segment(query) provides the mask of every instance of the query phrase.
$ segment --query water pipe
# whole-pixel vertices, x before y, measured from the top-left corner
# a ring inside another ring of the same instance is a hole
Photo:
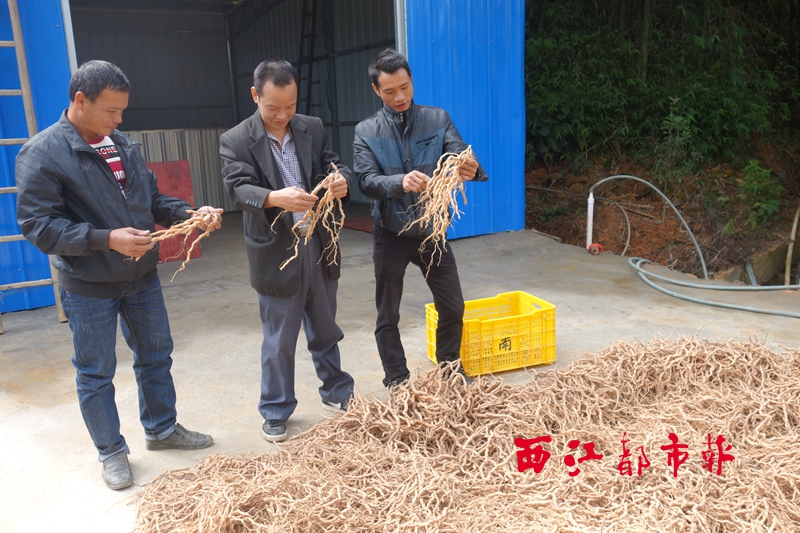
[[[688,233],[695,247],[702,266],[705,279],[708,279],[708,272],[702,252],[696,239],[685,220],[675,206],[660,190],[650,183],[638,177],[627,175],[615,175],[603,179],[597,182],[590,187],[589,194],[589,200],[587,224],[587,250],[591,244],[590,235],[593,222],[593,190],[601,184],[607,181],[617,179],[631,179],[642,183],[648,186],[661,196],[662,199],[670,206],[677,216],[684,228]]]
[[[588,251],[593,243],[593,227],[594,205],[594,197],[591,191],[588,196],[587,215],[587,227],[586,244],[586,248]]]
[[[711,290],[746,291],[793,290],[800,289],[800,285],[782,286],[724,286],[706,285],[675,280],[646,271],[642,268],[642,264],[652,262],[641,258],[629,258],[628,262],[637,272],[639,276],[646,284],[663,293],[687,301],[723,308],[795,318],[800,318],[800,314],[762,308],[757,308],[707,300],[692,297],[675,292],[660,286],[653,282],[648,277],[659,279],[680,286]]]
[[[756,278],[752,263],[749,258],[745,257],[745,269],[749,279],[752,286],[757,286],[759,285]]]
[[[631,231],[630,219],[626,211],[621,204],[613,200],[601,197],[592,197],[590,200],[590,209],[593,213],[594,200],[607,202],[617,207],[621,212],[625,220],[627,232],[625,245],[620,255],[625,256],[630,245]],[[562,194],[583,198],[589,198],[589,195],[569,191],[565,191],[534,186],[526,186],[526,189],[531,190],[536,190],[553,193]],[[592,228],[589,228],[587,234],[587,248],[588,250],[593,243],[591,241]]]

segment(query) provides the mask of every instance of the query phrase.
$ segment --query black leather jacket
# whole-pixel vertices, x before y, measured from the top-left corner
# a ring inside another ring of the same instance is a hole
[[[141,290],[155,279],[159,252],[154,248],[136,261],[108,248],[108,234],[113,229],[128,227],[153,231],[156,223],[166,227],[189,217],[186,211],[190,207],[187,202],[159,193],[155,175],[147,168],[138,144],[116,129],[110,136],[116,145],[126,174],[126,184],[123,192],[119,187],[108,165],[74,128],[63,112],[59,121],[36,135],[25,144],[16,158],[17,204],[17,219],[24,236],[42,252],[55,255],[54,264],[59,271],[59,282],[64,289],[88,296],[119,297]]]
[[[418,193],[403,191],[402,178],[414,169],[431,177],[442,154],[449,152],[458,153],[467,148],[447,112],[441,108],[416,105],[413,101],[407,111],[399,113],[385,105],[375,114],[359,123],[355,128],[354,149],[354,167],[360,191],[373,201],[372,215],[377,225],[398,235],[408,221],[420,216],[410,208],[418,201]],[[430,234],[431,228],[416,226],[401,234],[407,237],[423,239]],[[473,181],[485,181],[489,178],[480,166]]]

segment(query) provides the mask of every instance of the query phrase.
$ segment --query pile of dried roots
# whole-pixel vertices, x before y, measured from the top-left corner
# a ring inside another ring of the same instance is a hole
[[[172,276],[171,281],[173,281],[178,272],[182,271],[190,260],[192,253],[201,240],[207,237],[211,233],[206,228],[221,220],[221,215],[217,213],[198,212],[193,210],[186,210],[191,218],[176,223],[168,228],[151,233],[152,241],[158,243],[179,236],[183,236],[180,248],[174,257],[178,257],[186,253],[186,258],[182,263],[180,267]],[[202,231],[195,239],[196,231]],[[140,259],[136,257],[136,262]]]
[[[294,254],[280,265],[279,269],[283,270],[289,263],[298,257],[300,238],[298,232],[300,227],[309,226],[304,239],[304,245],[313,237],[317,224],[321,224],[324,230],[330,234],[331,240],[324,250],[321,257],[331,257],[331,264],[335,264],[337,255],[335,249],[338,245],[341,229],[344,225],[345,215],[341,199],[336,198],[332,190],[328,187],[325,194],[318,200],[313,208],[306,211],[301,219],[293,225],[292,230],[294,237]],[[309,194],[315,195],[341,176],[336,165],[332,162],[330,172]],[[287,212],[291,217],[291,211],[284,210],[273,222],[271,228],[274,232],[274,226]],[[340,215],[337,221],[337,211]],[[328,254],[329,250],[333,252]]]
[[[481,378],[464,387],[458,374],[444,379],[440,370],[394,389],[386,402],[355,397],[347,413],[321,422],[274,452],[255,457],[211,455],[193,470],[166,472],[139,494],[138,531],[399,532],[651,532],[710,532],[797,531],[800,520],[800,352],[775,354],[756,341],[715,343],[692,337],[646,343],[620,343],[562,369],[534,374],[526,386],[510,386],[497,379]],[[516,438],[534,438],[546,435],[553,439],[543,447],[553,455],[540,473],[518,470]],[[724,463],[721,475],[703,469],[707,435],[723,435],[735,460]],[[593,443],[603,459],[579,463],[580,473],[572,478],[563,458],[585,456],[584,448],[569,449],[570,439]],[[664,447],[671,432],[687,445],[689,455],[674,478]],[[634,462],[633,476],[622,476],[617,469],[624,433]],[[635,464],[641,445],[652,465],[638,477]]]

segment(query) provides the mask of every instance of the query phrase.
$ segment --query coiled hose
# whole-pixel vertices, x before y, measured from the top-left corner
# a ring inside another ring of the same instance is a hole
[[[663,293],[687,301],[723,308],[795,318],[800,318],[800,313],[793,313],[771,309],[751,307],[690,297],[662,287],[653,282],[651,278],[686,287],[709,290],[746,291],[799,290],[800,285],[766,286],[717,286],[686,282],[672,279],[643,270],[642,265],[651,261],[640,258],[629,258],[628,262],[636,271],[639,276],[646,284]],[[674,205],[660,190],[650,183],[638,177],[627,175],[615,175],[603,179],[592,185],[589,191],[589,218],[587,222],[587,243],[591,242],[593,195],[594,189],[601,184],[611,180],[620,179],[631,179],[646,185],[655,191],[674,211],[689,235],[696,249],[702,266],[705,279],[709,279],[702,252],[696,239],[685,220]],[[750,276],[754,278],[751,271]]]

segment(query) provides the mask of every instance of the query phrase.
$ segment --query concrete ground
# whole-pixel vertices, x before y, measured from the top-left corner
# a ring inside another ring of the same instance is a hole
[[[262,439],[258,410],[261,333],[256,294],[250,287],[239,212],[224,215],[224,227],[202,243],[203,258],[195,259],[170,283],[177,262],[159,266],[175,344],[173,373],[177,387],[179,423],[214,435],[215,446],[198,452],[146,452],[138,412],[131,353],[119,334],[116,391],[123,431],[131,449],[130,460],[138,486],[117,492],[109,491],[100,478],[100,467],[77,406],[70,329],[57,321],[55,308],[3,314],[5,334],[0,336],[0,528],[3,532],[72,531],[127,532],[134,526],[135,496],[141,486],[168,469],[190,468],[208,454],[267,453],[276,447]],[[528,230],[453,241],[466,300],[488,297],[507,291],[526,291],[557,306],[557,365],[564,365],[620,340],[648,341],[658,336],[698,335],[713,340],[763,338],[772,349],[800,347],[800,330],[796,319],[727,310],[680,301],[647,287],[620,256],[591,256],[580,248],[562,244]],[[370,234],[346,229],[342,235],[343,268],[339,288],[339,324],[346,335],[341,344],[343,367],[354,376],[358,394],[386,397],[381,382],[382,372],[373,337],[375,316]],[[431,300],[421,274],[412,266],[406,277],[401,329],[411,367],[423,373],[433,368],[426,355],[424,305]],[[298,344],[296,385],[300,404],[289,423],[291,437],[308,428],[324,416],[316,390],[319,385],[301,334]],[[797,312],[800,308],[800,294],[784,292],[774,293],[701,294],[695,294],[758,307],[770,307]],[[533,373],[553,366],[506,372],[499,377],[512,383],[523,383]]]

